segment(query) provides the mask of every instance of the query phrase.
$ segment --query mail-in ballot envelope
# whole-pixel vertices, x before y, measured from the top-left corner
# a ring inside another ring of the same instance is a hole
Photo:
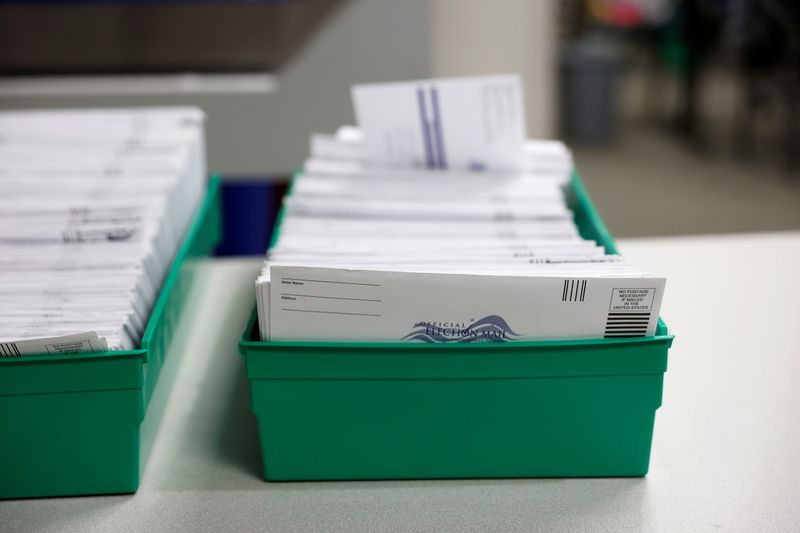
[[[355,85],[352,90],[356,119],[364,135],[364,153],[368,160],[393,165],[445,169],[449,168],[478,170],[523,168],[526,133],[522,83],[518,75],[501,75],[470,78],[444,79],[381,84]]]
[[[273,266],[271,272],[269,335],[272,340],[351,340],[437,343],[642,336],[654,334],[666,279],[657,277],[618,277],[581,279],[578,271],[574,277],[439,274]]]

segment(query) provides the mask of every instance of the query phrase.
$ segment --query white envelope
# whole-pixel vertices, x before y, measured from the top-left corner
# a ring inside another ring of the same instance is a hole
[[[99,110],[0,112],[0,195],[6,203],[0,215],[0,334],[4,341],[20,340],[21,344],[5,346],[18,354],[47,352],[45,339],[63,344],[63,352],[85,351],[87,341],[92,351],[134,348],[139,342],[161,284],[204,194],[206,170],[202,111],[191,108],[146,109],[130,110]]]
[[[396,83],[357,85],[352,88],[353,105],[357,122],[364,135],[364,148],[367,159],[380,164],[435,169],[455,168],[477,170],[500,169],[521,169],[523,165],[523,149],[526,137],[525,116],[521,79],[516,74],[467,78],[425,80]]]
[[[605,278],[521,277],[485,275],[440,274],[271,266],[269,334],[271,340],[308,340],[413,342],[465,342],[643,336],[654,334],[665,283],[665,278]]]

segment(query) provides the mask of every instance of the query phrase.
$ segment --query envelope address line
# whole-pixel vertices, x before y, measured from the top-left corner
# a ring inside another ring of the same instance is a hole
[[[292,312],[337,315],[360,317],[383,317],[374,306],[382,304],[382,298],[373,298],[373,290],[381,288],[381,284],[364,282],[349,282],[349,281],[286,277],[281,279],[281,285],[286,288],[290,286],[295,288],[295,292],[281,292],[281,301],[285,303],[296,302],[295,307],[287,308],[282,306],[281,310]],[[304,294],[296,290],[310,285],[316,293]]]

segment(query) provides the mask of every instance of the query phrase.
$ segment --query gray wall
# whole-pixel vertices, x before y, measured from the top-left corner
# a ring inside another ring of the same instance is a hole
[[[517,71],[522,73],[526,84],[529,131],[532,136],[547,136],[551,134],[554,70],[551,65],[554,46],[555,0],[498,0],[491,2],[476,0],[351,0],[342,7],[310,42],[277,75],[277,88],[271,90],[197,93],[176,91],[144,94],[103,94],[94,84],[90,94],[31,96],[26,92],[2,90],[11,82],[0,80],[0,108],[70,107],[191,104],[201,106],[208,115],[209,169],[227,174],[285,174],[302,162],[307,153],[308,135],[313,132],[333,132],[337,126],[353,121],[349,90],[352,83],[423,78],[433,76]]]
[[[315,131],[332,131],[341,124],[353,122],[349,91],[352,83],[426,77],[430,72],[428,18],[429,6],[426,0],[351,0],[338,11],[311,41],[277,76],[277,90],[266,92],[241,92],[205,94],[183,94],[176,92],[163,94],[131,95],[98,94],[59,96],[0,96],[0,109],[19,108],[158,105],[192,104],[202,107],[208,115],[209,166],[212,170],[233,174],[286,173],[303,161],[307,151],[308,135]]]

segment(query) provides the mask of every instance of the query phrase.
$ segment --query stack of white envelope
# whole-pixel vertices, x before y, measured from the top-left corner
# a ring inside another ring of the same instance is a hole
[[[0,356],[12,357],[33,354],[74,353],[132,349],[138,345],[163,280],[205,192],[204,114],[196,108],[147,108],[0,112],[0,196],[3,200],[0,223]]]
[[[581,238],[567,202],[573,165],[569,150],[558,141],[531,141],[504,133],[503,146],[486,149],[475,139],[466,139],[461,147],[463,122],[484,125],[468,134],[479,139],[498,138],[498,127],[525,135],[520,86],[517,77],[488,77],[355,87],[356,114],[363,129],[343,126],[335,135],[312,135],[310,157],[285,198],[278,240],[270,250],[256,287],[259,327],[262,340],[460,343],[468,342],[646,336],[654,334],[666,280],[631,265],[593,241]],[[409,120],[398,109],[411,113],[411,103],[426,99],[435,91],[435,99],[416,109],[439,109],[430,128],[423,112]],[[486,93],[516,100],[486,104]],[[447,110],[449,100],[475,105]],[[385,143],[371,148],[368,139],[384,139]],[[405,139],[399,150],[397,138]]]

